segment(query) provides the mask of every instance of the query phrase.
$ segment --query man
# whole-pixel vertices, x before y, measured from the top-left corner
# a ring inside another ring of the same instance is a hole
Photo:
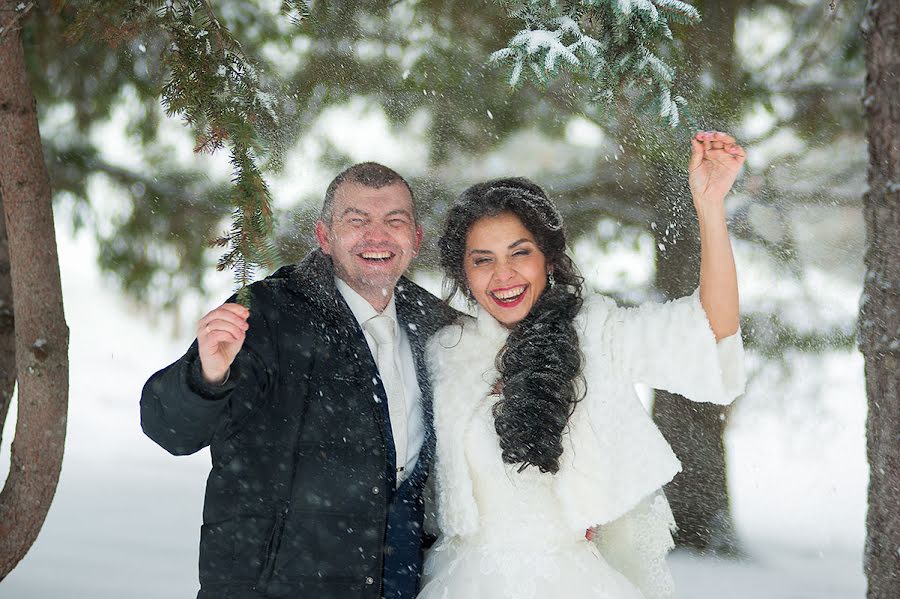
[[[455,316],[445,304],[402,276],[422,244],[412,193],[407,182],[390,168],[365,162],[343,171],[329,186],[315,233],[320,246],[296,266],[283,267],[270,277],[251,286],[251,309],[228,302],[199,319],[196,342],[180,360],[150,377],[140,400],[144,433],[174,455],[191,454],[209,445],[213,464],[207,485],[200,545],[200,599],[316,598],[414,599],[422,560],[422,491],[433,456],[434,439],[431,421],[431,392],[425,372],[424,347],[428,337]]]

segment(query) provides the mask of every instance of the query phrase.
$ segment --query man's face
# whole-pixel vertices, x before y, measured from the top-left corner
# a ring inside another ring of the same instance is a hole
[[[316,235],[322,250],[332,258],[336,274],[358,293],[372,303],[382,303],[373,299],[383,298],[383,304],[387,304],[397,281],[418,253],[422,238],[421,228],[414,221],[412,199],[408,188],[400,182],[377,189],[353,182],[344,182],[337,188],[334,198],[332,222],[318,221],[316,227]]]

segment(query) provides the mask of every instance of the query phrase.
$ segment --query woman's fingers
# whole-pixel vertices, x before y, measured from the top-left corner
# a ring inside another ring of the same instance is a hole
[[[693,171],[701,165],[704,157],[704,146],[702,142],[693,137],[691,141],[692,151],[689,162],[689,171]]]
[[[724,161],[729,159],[741,161],[746,158],[745,150],[738,144],[733,136],[717,131],[698,131],[691,140],[692,152],[690,163],[690,168],[696,168],[698,158],[697,153],[699,148],[701,156],[698,160],[711,160]]]
[[[735,144],[736,142],[735,138],[728,134],[723,132],[715,131],[713,134],[713,141],[719,143],[725,144],[726,145]]]
[[[706,158],[712,160],[721,160],[725,158],[730,158],[732,154],[728,151],[724,149],[713,149],[706,152]]]
[[[705,149],[722,149],[737,142],[734,137],[723,132],[715,131],[700,131],[693,137],[703,144]]]

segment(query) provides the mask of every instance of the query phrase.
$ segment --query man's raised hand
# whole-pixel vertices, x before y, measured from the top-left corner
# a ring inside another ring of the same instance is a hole
[[[199,354],[203,379],[209,384],[222,384],[232,363],[242,346],[249,326],[247,322],[250,313],[248,309],[237,303],[226,303],[211,311],[198,321],[197,332]]]

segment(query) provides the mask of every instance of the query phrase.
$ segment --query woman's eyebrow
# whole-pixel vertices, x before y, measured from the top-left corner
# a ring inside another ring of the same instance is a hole
[[[479,249],[473,249],[468,252],[468,255],[477,254],[493,254],[493,252],[489,250]]]
[[[524,243],[533,243],[531,239],[523,238],[516,241],[508,246],[510,250],[511,249],[514,248]]]

